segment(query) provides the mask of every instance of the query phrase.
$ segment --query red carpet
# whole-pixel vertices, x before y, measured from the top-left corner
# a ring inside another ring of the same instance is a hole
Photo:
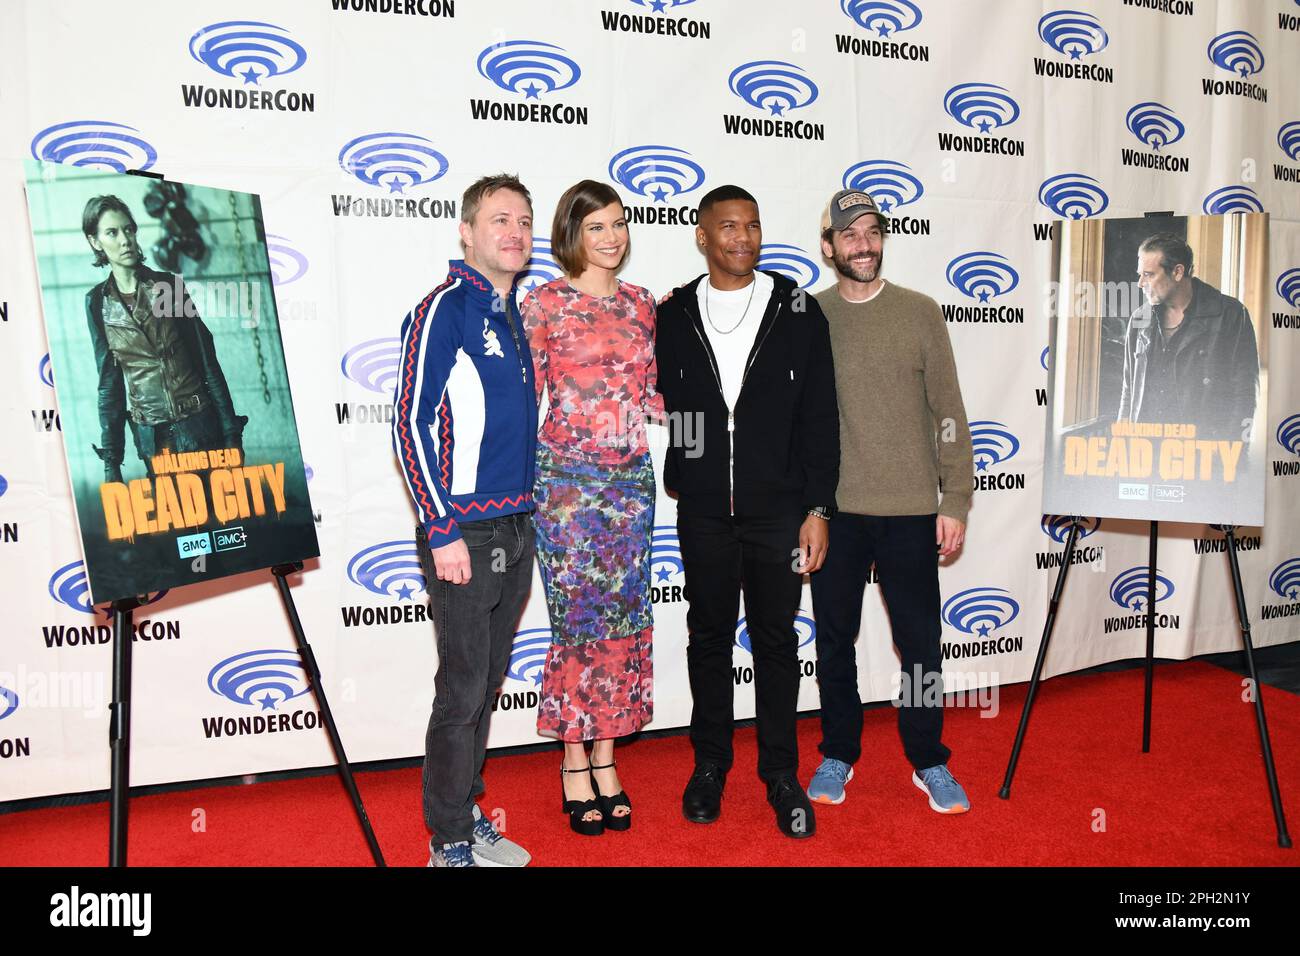
[[[972,797],[972,812],[948,818],[934,813],[909,779],[892,708],[868,711],[861,760],[843,806],[817,808],[817,835],[811,840],[792,841],[778,834],[755,772],[754,729],[737,732],[737,763],[729,777],[721,820],[711,826],[691,825],[680,816],[679,797],[692,763],[686,736],[643,741],[620,750],[620,772],[635,804],[634,829],[591,839],[572,835],[558,808],[558,752],[489,759],[484,810],[504,806],[506,831],[533,852],[535,865],[608,866],[1050,865],[1193,866],[1297,865],[1297,851],[1278,850],[1252,707],[1241,700],[1241,677],[1194,661],[1157,669],[1152,754],[1140,754],[1142,674],[1140,670],[1049,680],[1040,693],[1010,801],[997,798],[1025,693],[1025,684],[1002,691],[998,717],[981,719],[977,710],[949,708],[944,739],[955,752],[950,767]],[[369,854],[338,778],[325,777],[136,797],[131,804],[130,862],[137,866],[368,866]],[[0,858],[8,865],[98,866],[107,863],[107,803],[0,815]],[[427,859],[419,799],[420,771],[412,769],[358,775],[364,801],[390,866],[419,866]],[[1266,688],[1265,696],[1282,794],[1293,833],[1300,829],[1300,697]],[[800,720],[803,783],[817,762],[818,721]],[[195,809],[204,810],[206,832],[192,832]]]

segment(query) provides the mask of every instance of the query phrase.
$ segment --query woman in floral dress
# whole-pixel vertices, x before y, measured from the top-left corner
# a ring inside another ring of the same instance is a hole
[[[537,552],[551,622],[552,642],[544,671],[538,719],[539,733],[565,742],[561,779],[564,806],[574,831],[588,835],[631,827],[631,807],[614,767],[614,740],[638,731],[652,716],[651,618],[649,553],[655,502],[655,480],[644,432],[645,416],[664,411],[655,387],[654,346],[655,299],[649,292],[617,278],[630,246],[622,201],[611,187],[588,179],[569,189],[558,202],[551,233],[552,249],[566,276],[535,288],[524,302],[523,315],[535,366],[538,392],[549,390],[549,409],[539,435],[536,499]],[[584,742],[593,742],[589,761]]]

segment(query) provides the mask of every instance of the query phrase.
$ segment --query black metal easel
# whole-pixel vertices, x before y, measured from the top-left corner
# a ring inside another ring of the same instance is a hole
[[[113,602],[113,695],[110,712],[111,779],[110,788],[110,839],[109,854],[111,867],[126,867],[129,793],[130,705],[132,630],[133,610],[141,605],[136,597]],[[352,802],[376,866],[387,866],[367,815],[322,685],[320,672],[304,631],[286,577],[303,569],[303,562],[292,562],[275,566],[271,569],[294,634],[297,648],[330,740],[344,785]]]
[[[1263,754],[1277,832],[1278,846],[1289,849],[1292,844],[1286,825],[1253,653],[1249,620],[1237,554],[1236,525],[1216,525],[1228,538],[1227,552]],[[1049,644],[1082,521],[1081,516],[1069,516],[1069,529],[1062,561],[1050,602],[1031,681],[999,797],[1009,800],[1012,781],[1023,744],[1031,711],[1036,697]],[[1150,524],[1148,575],[1144,710],[1142,752],[1149,752],[1154,668],[1154,634],[1158,523],[1153,520]]]

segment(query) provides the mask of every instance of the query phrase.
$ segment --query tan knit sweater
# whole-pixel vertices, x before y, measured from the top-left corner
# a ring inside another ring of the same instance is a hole
[[[938,513],[966,521],[973,489],[973,459],[970,433],[946,325],[936,301],[923,294],[886,282],[882,290],[868,303],[848,303],[834,286],[815,295],[829,322],[840,416],[841,462],[836,506],[843,512],[874,515],[905,515]]]

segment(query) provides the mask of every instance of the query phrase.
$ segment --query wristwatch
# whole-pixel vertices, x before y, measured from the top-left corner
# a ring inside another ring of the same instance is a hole
[[[807,516],[812,516],[820,518],[827,521],[831,519],[834,509],[826,506],[814,506],[806,512]]]

